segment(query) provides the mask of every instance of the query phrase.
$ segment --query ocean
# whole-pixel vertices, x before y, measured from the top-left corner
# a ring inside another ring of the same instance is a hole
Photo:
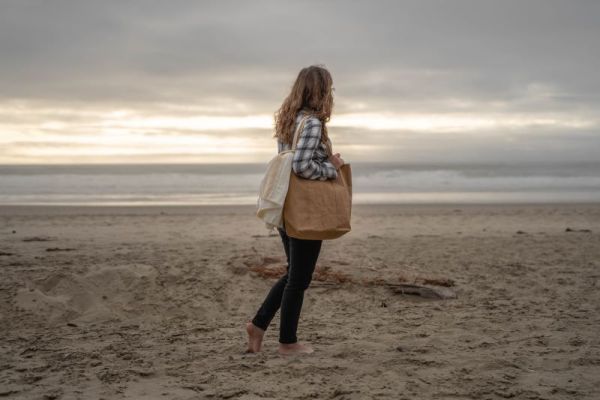
[[[137,165],[0,165],[0,205],[167,205],[256,204],[258,187],[267,164],[247,164]],[[540,164],[517,164],[513,165],[495,164],[446,164],[352,163],[353,179],[353,203],[358,204],[392,203],[530,203],[565,202],[600,202],[600,163]]]

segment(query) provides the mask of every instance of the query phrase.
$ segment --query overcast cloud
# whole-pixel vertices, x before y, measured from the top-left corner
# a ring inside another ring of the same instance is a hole
[[[458,161],[595,160],[600,152],[600,57],[600,2],[591,0],[449,1],[38,1],[1,1],[0,7],[0,162],[121,162],[133,158],[144,161],[174,161],[197,162],[232,161],[265,161],[275,150],[269,119],[283,100],[301,66],[324,63],[333,74],[337,100],[330,128],[336,150],[356,161]],[[193,120],[199,117],[232,117],[234,122],[216,130],[213,122]],[[243,127],[247,117],[257,118],[255,123]],[[378,128],[373,121],[384,120]]]

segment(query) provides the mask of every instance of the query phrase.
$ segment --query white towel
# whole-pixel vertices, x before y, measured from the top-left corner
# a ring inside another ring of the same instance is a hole
[[[265,222],[266,228],[270,230],[276,227],[282,227],[282,213],[285,200],[287,194],[292,166],[293,150],[285,150],[280,153],[269,162],[266,173],[261,182],[257,204],[258,209],[256,215]]]
[[[282,214],[284,203],[286,198],[289,186],[290,176],[292,172],[292,164],[299,133],[303,126],[309,115],[305,115],[296,128],[293,140],[292,149],[282,151],[278,154],[268,163],[266,172],[260,184],[256,216],[265,222],[265,227],[269,230],[278,227],[283,228]]]

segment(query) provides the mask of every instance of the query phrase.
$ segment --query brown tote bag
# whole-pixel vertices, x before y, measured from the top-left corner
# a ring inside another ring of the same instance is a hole
[[[338,169],[337,178],[323,181],[303,178],[298,176],[292,171],[290,175],[290,182],[283,209],[284,228],[288,236],[300,239],[325,240],[338,238],[351,230],[352,181],[350,164],[344,164]],[[303,129],[298,129],[293,139],[292,150],[295,150],[299,134]],[[328,142],[328,150],[331,155],[332,150]],[[306,117],[300,122],[304,124]]]

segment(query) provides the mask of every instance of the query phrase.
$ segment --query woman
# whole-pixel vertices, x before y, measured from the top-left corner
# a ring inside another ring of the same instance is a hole
[[[290,148],[297,125],[304,115],[310,115],[299,135],[292,165],[292,172],[303,178],[324,180],[337,178],[338,169],[345,163],[339,153],[329,156],[327,145],[331,146],[325,123],[329,121],[333,105],[333,82],[330,74],[323,66],[310,66],[301,70],[292,88],[291,92],[275,115],[276,131],[274,135],[277,139],[279,152]],[[249,338],[247,352],[260,352],[265,331],[279,308],[281,309],[279,340],[279,354],[313,353],[313,348],[307,343],[302,343],[297,340],[296,333],[305,290],[309,287],[321,247],[322,240],[304,240],[286,236],[285,226],[278,229],[282,240],[287,260],[287,271],[272,287],[253,319],[247,323],[246,327]]]

